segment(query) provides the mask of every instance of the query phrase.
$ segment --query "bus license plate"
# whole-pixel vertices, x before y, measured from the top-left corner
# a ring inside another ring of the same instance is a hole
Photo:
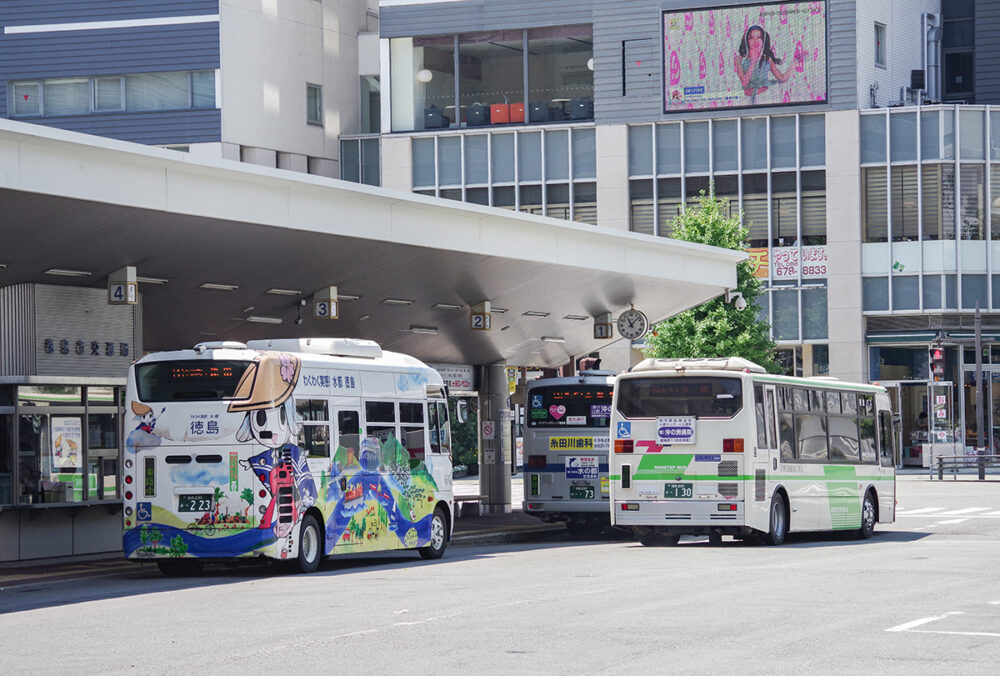
[[[692,498],[693,494],[693,484],[689,483],[666,483],[664,489],[664,498]]]
[[[207,494],[180,494],[178,497],[178,512],[207,512],[213,510],[213,503],[212,496]]]
[[[595,491],[593,486],[570,486],[570,499],[595,499]]]

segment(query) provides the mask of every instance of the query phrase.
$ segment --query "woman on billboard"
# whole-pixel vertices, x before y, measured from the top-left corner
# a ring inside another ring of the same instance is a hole
[[[788,80],[795,65],[790,65],[783,73],[778,66],[784,62],[774,55],[769,34],[761,26],[751,25],[747,29],[740,43],[738,51],[734,59],[735,70],[746,95],[751,97],[752,103],[756,103],[756,96],[765,92],[771,84],[783,83]],[[804,61],[804,55],[796,50],[794,61],[799,62]]]

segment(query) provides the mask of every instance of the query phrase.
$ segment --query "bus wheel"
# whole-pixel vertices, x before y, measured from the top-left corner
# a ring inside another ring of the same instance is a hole
[[[312,514],[306,514],[301,523],[299,538],[299,553],[295,562],[297,570],[303,573],[311,573],[318,569],[322,554],[322,538],[317,520]]]
[[[198,575],[204,569],[204,562],[197,559],[183,558],[177,559],[161,559],[157,561],[157,565],[162,575],[170,577],[182,577]]]
[[[673,546],[678,544],[680,535],[672,534],[667,535],[655,533],[650,533],[640,536],[639,540],[642,545],[650,547]]]
[[[419,549],[420,556],[424,559],[438,559],[442,557],[447,546],[447,526],[445,516],[442,509],[439,507],[435,509],[430,526],[430,541],[428,545]]]
[[[787,531],[787,513],[784,499],[779,494],[775,494],[772,499],[770,508],[769,531],[763,538],[763,544],[775,546],[783,544]]]
[[[863,500],[861,511],[861,526],[856,533],[860,539],[866,539],[871,538],[874,532],[876,520],[876,510],[872,492],[867,491]]]

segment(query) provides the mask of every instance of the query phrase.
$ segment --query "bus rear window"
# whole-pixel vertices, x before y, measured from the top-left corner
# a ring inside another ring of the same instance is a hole
[[[233,397],[238,383],[249,365],[250,361],[185,360],[187,361],[169,361],[140,364],[135,367],[135,376],[139,399],[145,402],[195,401],[212,401]]]
[[[529,427],[608,427],[610,422],[613,389],[609,386],[597,386],[579,385],[577,386],[544,386],[531,389],[528,395],[528,410],[527,414]]]
[[[737,378],[713,377],[661,377],[657,378],[627,378],[619,380],[618,409],[627,418],[652,418],[660,416],[694,416],[698,418],[731,418],[743,408],[742,381]]]

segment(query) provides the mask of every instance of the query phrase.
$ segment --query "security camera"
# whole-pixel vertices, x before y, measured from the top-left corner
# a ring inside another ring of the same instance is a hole
[[[742,293],[737,291],[727,290],[725,294],[725,303],[733,302],[735,308],[739,311],[746,309],[747,303],[743,297]]]
[[[303,318],[301,317],[297,317],[294,321],[295,325],[302,325],[303,323]]]

